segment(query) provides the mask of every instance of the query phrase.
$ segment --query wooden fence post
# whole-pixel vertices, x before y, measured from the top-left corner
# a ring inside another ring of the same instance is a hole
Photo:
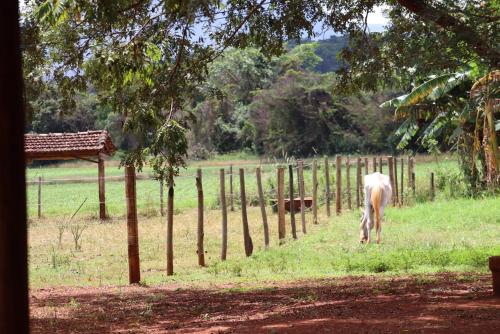
[[[197,172],[196,183],[198,198],[198,215],[197,238],[197,244],[198,262],[199,266],[205,267],[204,246],[204,197],[202,183],[202,170],[198,168]]]
[[[411,158],[412,157],[408,156],[407,160],[407,164],[408,182],[408,188],[411,188],[412,186],[412,167]]]
[[[433,201],[434,201],[435,197],[435,189],[434,176],[434,172],[431,172],[430,175],[430,200]]]
[[[356,169],[356,207],[360,207],[362,202],[361,197],[361,158],[359,157],[357,158]]]
[[[221,256],[221,260],[226,260],[227,252],[227,208],[226,204],[225,185],[225,171],[222,167],[220,170],[220,199],[222,214],[222,235]]]
[[[164,214],[164,197],[163,184],[163,180],[161,180],[160,183],[160,214],[163,218]]]
[[[105,178],[104,161],[100,155],[98,158],[98,177],[99,199],[99,214],[100,220],[105,220],[106,218],[106,214],[105,193]]]
[[[412,179],[411,184],[411,185],[413,196],[414,198],[416,194],[416,185],[415,172],[412,172],[411,181]]]
[[[365,175],[369,174],[369,161],[367,157],[364,158],[365,168]]]
[[[42,192],[42,178],[40,175],[38,178],[38,218],[40,219],[42,215],[42,204],[41,200]]]
[[[397,169],[398,162],[398,158],[396,157],[394,157],[393,164],[394,176],[395,194],[396,195],[395,202],[397,204],[399,204],[399,194],[398,171],[398,167]]]
[[[232,163],[229,167],[229,172],[230,182],[229,187],[230,185],[230,210],[233,211],[234,211],[234,200],[233,183],[233,167]]]
[[[389,174],[391,185],[393,193],[394,194],[395,194],[394,174],[393,163],[393,158],[392,156],[388,156],[387,158]],[[392,198],[392,202],[393,206],[395,206],[396,200],[396,196],[394,195],[393,194]]]
[[[342,181],[341,176],[342,162],[342,158],[339,154],[336,157],[336,214],[339,215],[341,214],[342,198]],[[365,159],[365,164],[366,162],[366,157]]]
[[[317,211],[317,204],[318,196],[317,192],[318,188],[317,171],[317,162],[316,158],[313,162],[312,168],[313,178],[312,191],[313,189],[312,195],[313,199],[312,200],[313,222],[313,224],[318,224]]]
[[[401,158],[401,170],[400,191],[400,205],[403,205],[404,203],[404,158]]]
[[[373,173],[377,172],[377,161],[376,157],[373,157],[372,159],[373,169]]]
[[[296,229],[295,212],[294,190],[293,169],[293,165],[289,163],[288,167],[289,173],[289,199],[290,217],[292,233],[292,238],[297,239]]]
[[[303,161],[299,159],[298,164],[298,175],[299,187],[300,203],[301,221],[302,227],[302,231],[305,235],[307,232],[306,226],[305,209],[305,202],[304,198],[305,194],[304,184],[303,169]]]
[[[327,217],[330,217],[331,213],[330,206],[330,183],[329,166],[328,159],[326,156],[324,160],[325,176],[325,195],[326,209]]]
[[[173,275],[173,227],[174,205],[174,189],[173,176],[171,172],[168,177],[168,187],[167,210],[167,268],[167,275],[169,276]]]
[[[347,201],[347,205],[349,210],[353,209],[352,208],[351,195],[350,176],[350,159],[348,156],[346,159],[346,183]]]
[[[129,284],[140,283],[140,264],[139,253],[138,230],[137,210],[136,201],[136,181],[135,166],[125,166],[125,184],[126,196],[127,218],[128,251],[129,279]]]
[[[277,196],[278,218],[278,232],[280,243],[282,243],[286,233],[285,226],[285,218],[284,195],[284,167],[278,167],[277,174]]]
[[[244,241],[245,253],[247,257],[251,256],[253,252],[253,243],[250,234],[249,230],[247,213],[246,206],[245,180],[244,179],[244,168],[239,168],[240,184],[241,209],[242,216],[243,230]]]
[[[379,171],[382,175],[383,173],[383,158],[381,157],[379,157]]]
[[[256,171],[256,176],[258,191],[259,201],[261,212],[264,234],[265,247],[268,248],[269,246],[269,230],[266,211],[265,206],[265,201],[262,184],[261,175],[261,168],[257,166]]]

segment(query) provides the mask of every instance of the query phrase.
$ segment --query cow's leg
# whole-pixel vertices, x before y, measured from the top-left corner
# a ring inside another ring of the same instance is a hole
[[[370,243],[370,232],[372,225],[372,214],[370,201],[371,197],[371,191],[369,186],[365,186],[365,207],[364,214],[366,221],[365,220],[365,225],[366,237],[367,243]]]
[[[384,211],[384,207],[383,205],[380,209],[380,213],[379,220],[377,226],[377,244],[381,243],[380,242],[381,236],[381,228],[382,222]]]
[[[360,220],[360,243],[362,243],[366,241],[367,237],[366,231],[365,228],[366,221],[365,214],[364,212]]]

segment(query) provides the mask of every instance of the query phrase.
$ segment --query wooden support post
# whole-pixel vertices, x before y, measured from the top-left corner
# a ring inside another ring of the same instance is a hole
[[[171,173],[168,178],[168,188],[167,211],[167,243],[166,247],[167,251],[167,275],[169,276],[173,275],[173,227],[174,205],[174,189],[173,176]]]
[[[346,159],[346,185],[347,203],[348,209],[351,210],[352,208],[351,195],[350,176],[350,159],[348,156]]]
[[[0,1],[0,29],[3,33],[0,55],[0,113],[2,120],[0,124],[0,154],[2,158],[0,177],[0,334],[29,334],[28,257],[26,195],[25,164],[26,162],[23,144],[25,127],[24,120],[26,114],[23,101],[22,57],[21,52],[19,6],[19,1]]]
[[[229,167],[229,174],[230,198],[230,210],[233,211],[234,211],[234,201],[233,182],[233,167],[232,163]]]
[[[365,175],[369,174],[369,161],[367,157],[364,158],[365,168]]]
[[[302,227],[302,231],[305,235],[307,232],[306,226],[305,209],[305,202],[304,197],[305,195],[303,171],[303,161],[299,159],[298,164],[298,175],[299,187],[300,203],[301,221]]]
[[[435,197],[435,187],[434,176],[434,172],[431,172],[430,175],[430,200],[433,201],[434,201]]]
[[[204,198],[202,182],[202,170],[198,168],[197,172],[196,183],[198,198],[198,215],[197,238],[197,247],[198,261],[198,265],[203,267],[205,266],[204,249]]]
[[[40,175],[38,178],[38,218],[40,219],[42,215],[42,204],[41,200],[42,194],[42,178]]]
[[[326,209],[327,217],[330,217],[331,213],[330,206],[330,183],[329,166],[328,159],[326,156],[324,160],[325,176],[325,197]]]
[[[253,252],[253,243],[250,235],[248,221],[246,206],[246,194],[245,189],[244,168],[239,168],[240,186],[241,208],[243,228],[244,243],[245,253],[247,257],[251,256]]]
[[[361,197],[362,189],[361,174],[361,158],[359,157],[357,158],[356,169],[356,207],[361,207],[362,200]]]
[[[312,202],[313,220],[313,224],[318,224],[317,211],[317,206],[318,196],[317,192],[318,188],[317,171],[317,159],[313,160],[312,171],[312,178],[313,176],[312,185]]]
[[[372,158],[373,169],[373,173],[377,172],[377,158],[375,157]]]
[[[382,175],[383,173],[383,158],[381,157],[379,157],[379,171]]]
[[[99,156],[98,161],[98,175],[99,197],[99,214],[100,220],[105,220],[106,218],[106,214],[105,193],[105,178],[104,161],[101,156]]]
[[[139,252],[138,229],[136,198],[136,181],[135,166],[125,166],[125,182],[126,196],[127,218],[128,249],[129,279],[129,284],[140,283],[140,267]]]
[[[336,157],[336,214],[339,215],[341,214],[342,200],[342,181],[341,177],[342,163],[342,158],[339,154]],[[365,164],[367,159],[368,158],[365,158]]]
[[[222,167],[220,170],[220,199],[222,214],[222,235],[221,256],[221,260],[226,260],[227,252],[227,244],[228,240],[227,235],[227,208],[226,204],[225,185],[225,171]]]
[[[163,180],[161,180],[160,183],[160,214],[163,218],[164,214],[164,197],[163,184]]]
[[[295,212],[295,203],[294,198],[295,198],[294,194],[294,190],[293,169],[293,165],[289,163],[288,167],[289,173],[289,200],[290,214],[290,218],[292,233],[292,238],[297,239],[296,229]]]
[[[393,158],[394,157],[391,156],[387,157],[387,158],[389,174],[392,190],[393,191],[392,202],[393,206],[395,206],[396,202],[395,190],[394,175],[393,162]]]
[[[261,212],[263,226],[264,234],[265,247],[268,248],[269,246],[269,230],[266,211],[265,206],[265,201],[262,184],[261,175],[261,168],[257,166],[256,171],[256,176],[258,191],[259,201]]]
[[[401,158],[401,170],[400,191],[400,205],[403,205],[404,203],[404,158]]]
[[[397,169],[398,162],[398,158],[396,157],[395,156],[393,161],[394,179],[394,186],[396,186],[392,189],[395,189],[395,203],[398,204],[399,204],[399,194],[398,171],[398,167]]]
[[[278,232],[280,243],[282,243],[286,233],[285,226],[285,216],[284,193],[284,167],[278,167],[277,174],[277,196],[278,218]]]

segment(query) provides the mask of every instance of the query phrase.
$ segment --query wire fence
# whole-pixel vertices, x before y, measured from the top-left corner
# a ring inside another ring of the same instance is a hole
[[[43,169],[27,181],[27,202],[29,217],[33,219],[41,217],[50,218],[67,217],[86,199],[85,203],[79,212],[79,216],[98,217],[100,204],[105,204],[107,217],[122,217],[126,215],[125,175],[110,175],[104,177],[105,187],[105,197],[103,201],[99,200],[98,177],[80,177],[74,176],[58,177],[52,174],[45,176]],[[240,198],[239,169],[243,168],[245,175],[245,187],[248,206],[258,206],[259,202],[255,171],[260,167],[262,174],[262,183],[265,200],[268,205],[274,205],[277,194],[277,167],[289,165],[286,162],[282,163],[245,165],[241,166],[211,167],[202,168],[205,209],[220,209],[219,172],[224,168],[228,206],[238,209],[241,205]],[[337,189],[335,161],[328,163],[330,171],[326,180],[324,162],[316,160],[317,166],[317,206],[327,205],[327,196],[334,205],[339,193],[341,209],[352,208],[363,203],[362,197],[363,193],[362,188],[363,177],[367,171],[380,170],[380,165],[374,165],[371,160],[360,159],[359,167],[355,158],[350,158],[349,185],[347,181],[345,158],[341,164],[341,190]],[[162,206],[165,208],[166,190],[162,193],[162,185],[149,173],[137,173],[137,206],[139,215],[151,216],[160,215]],[[425,189],[429,198],[436,195],[429,178],[420,176],[418,182],[410,180],[416,169],[413,162],[407,158],[395,159],[409,162],[397,169],[397,188],[397,204],[411,203],[411,199],[417,195],[415,188]],[[175,202],[174,214],[197,207],[196,172],[182,174],[174,178]],[[313,160],[303,162],[304,186],[304,196],[308,198],[313,197],[313,177],[312,172]],[[295,197],[299,195],[297,162],[293,161],[294,184],[293,188]],[[285,176],[285,197],[289,199],[289,177]],[[388,173],[387,160],[384,156],[382,171]],[[379,164],[380,158],[373,161]],[[366,169],[366,162],[371,168]],[[408,164],[412,164],[409,171]],[[284,171],[288,174],[288,168]]]

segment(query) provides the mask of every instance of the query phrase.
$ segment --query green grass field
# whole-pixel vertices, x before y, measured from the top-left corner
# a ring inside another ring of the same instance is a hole
[[[240,212],[229,213],[229,237],[228,260],[224,262],[219,261],[220,247],[220,210],[206,210],[205,244],[207,268],[197,267],[196,242],[196,210],[188,209],[174,216],[174,276],[166,277],[165,235],[166,231],[164,220],[159,217],[139,218],[141,273],[143,283],[152,285],[173,282],[190,285],[218,283],[241,283],[247,285],[266,281],[304,279],[348,275],[373,274],[409,274],[448,271],[487,272],[487,256],[500,254],[500,209],[498,196],[479,200],[464,199],[447,200],[443,199],[403,208],[388,208],[383,226],[381,245],[362,245],[358,244],[359,230],[359,214],[356,210],[344,212],[341,216],[325,217],[325,207],[320,208],[320,225],[311,225],[311,213],[307,213],[308,235],[299,234],[299,240],[287,239],[284,245],[279,246],[277,240],[277,217],[268,210],[271,236],[271,247],[266,251],[263,246],[263,232],[258,207],[249,207],[250,229],[254,245],[254,255],[248,259],[244,255]],[[127,284],[128,280],[126,223],[122,217],[103,224],[91,219],[73,222],[86,227],[81,238],[81,250],[75,252],[70,229],[64,231],[61,245],[58,245],[58,220],[46,219],[33,221],[29,227],[29,262],[31,287]],[[287,214],[287,235],[290,235],[289,218]]]
[[[270,161],[261,161],[256,158],[243,155],[233,154],[205,162],[192,162],[187,169],[183,169],[180,176],[175,179],[175,212],[197,207],[197,199],[194,175],[198,167],[203,168],[203,183],[206,208],[217,208],[219,200],[219,168],[228,168],[229,164],[233,163],[233,183],[236,202],[239,198],[239,180],[238,169],[244,166],[247,197],[250,203],[257,203],[255,168],[262,162],[263,181],[266,197],[273,198],[276,185],[276,164]],[[97,178],[97,169],[95,164],[88,163],[70,164],[57,167],[31,168],[27,170],[27,181],[35,181],[40,175],[47,183],[42,185],[42,215],[47,218],[62,219],[71,215],[85,199],[87,199],[78,216],[92,218],[98,216],[98,190],[97,181],[90,183],[76,183],[82,179]],[[427,196],[429,187],[429,172],[434,171],[437,175],[437,183],[439,183],[439,175],[452,175],[458,171],[457,164],[453,158],[445,156],[436,161],[429,157],[418,157],[416,161],[417,200],[423,200]],[[111,177],[106,182],[106,200],[108,216],[116,218],[125,216],[125,193],[123,180],[116,180],[116,177],[125,175],[123,169],[118,168],[116,161],[111,161],[106,168],[106,177]],[[139,214],[149,216],[157,215],[160,207],[160,186],[157,180],[137,180],[137,201]],[[32,184],[27,187],[28,193],[28,210],[30,218],[35,219],[37,212],[38,185]],[[320,202],[324,200],[325,181],[322,157],[318,161],[318,175]],[[312,186],[311,159],[305,161],[304,177],[305,181],[306,195],[310,195]],[[350,174],[353,204],[355,201],[355,176],[356,172],[355,157],[351,157],[351,170]],[[330,158],[331,193],[335,193],[335,179],[334,158]],[[50,182],[59,180],[75,181],[75,183],[51,184]],[[138,174],[151,175],[151,170],[147,168]],[[346,184],[346,175],[344,167],[342,173],[344,188]],[[229,176],[226,176],[226,192],[229,192]],[[441,194],[438,190],[438,196],[448,196],[447,192]],[[344,195],[344,205],[348,197]],[[403,175],[407,182],[407,173]],[[286,184],[289,176],[285,175]],[[383,171],[388,172],[385,165]],[[298,176],[295,174],[295,184]]]

